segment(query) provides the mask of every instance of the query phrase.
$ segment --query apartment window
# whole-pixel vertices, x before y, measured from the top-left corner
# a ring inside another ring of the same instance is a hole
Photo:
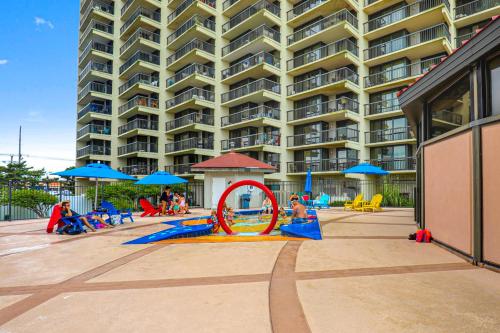
[[[398,117],[396,118],[392,118],[380,120],[376,120],[371,122],[370,125],[372,131],[383,130],[388,130],[399,128],[406,128],[407,126],[407,121],[406,117]]]
[[[370,153],[370,157],[372,160],[383,161],[402,159],[412,156],[412,145],[396,145],[394,146],[387,146],[383,147],[371,148]]]
[[[346,148],[338,148],[340,149],[336,149],[336,159],[337,157],[339,163],[344,163],[349,161],[356,160],[358,157],[358,151],[354,149]]]
[[[489,62],[487,68],[488,75],[488,79],[489,83],[487,88],[488,90],[487,94],[489,95],[488,102],[489,107],[488,114],[489,116],[496,115],[500,115],[500,93],[499,95],[500,89],[500,57],[497,55],[494,59]]]
[[[369,98],[370,102],[369,110],[369,114],[376,114],[386,112],[394,111],[400,109],[397,94],[400,89],[394,89],[396,90],[391,90],[373,94],[371,94]]]
[[[471,113],[470,86],[469,74],[463,76],[449,88],[442,93],[430,103],[430,111],[431,119],[429,119],[430,125],[430,137],[432,138],[438,136],[465,124],[469,123],[471,118],[470,113]]]

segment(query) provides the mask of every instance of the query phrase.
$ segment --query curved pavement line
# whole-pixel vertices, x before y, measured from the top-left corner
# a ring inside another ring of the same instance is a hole
[[[281,250],[276,261],[273,269],[269,286],[269,308],[271,323],[271,328],[274,333],[287,333],[291,332],[298,333],[310,333],[311,331],[304,313],[298,294],[296,286],[295,271],[296,262],[298,251],[303,241],[288,241]]]

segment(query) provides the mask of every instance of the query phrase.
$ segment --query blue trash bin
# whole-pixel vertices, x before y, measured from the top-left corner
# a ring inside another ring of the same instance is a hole
[[[250,208],[250,204],[251,196],[250,194],[242,194],[240,197],[240,208],[242,209],[246,209]]]

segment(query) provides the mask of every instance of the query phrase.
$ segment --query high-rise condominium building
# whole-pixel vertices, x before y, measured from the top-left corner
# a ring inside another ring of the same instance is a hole
[[[317,177],[343,177],[340,171],[359,162],[369,161],[391,172],[391,177],[415,178],[415,139],[398,104],[396,93],[457,48],[491,17],[500,14],[500,0],[422,0],[418,1],[378,0],[332,0],[280,1],[252,0],[82,0],[80,12],[77,119],[77,161],[79,165],[99,160],[136,177],[158,170],[165,170],[187,177],[202,177],[191,172],[190,165],[232,150],[244,153],[277,167],[276,172],[265,176],[271,180],[298,180],[304,177],[308,169]],[[436,118],[443,132],[462,125],[462,119],[443,110]]]

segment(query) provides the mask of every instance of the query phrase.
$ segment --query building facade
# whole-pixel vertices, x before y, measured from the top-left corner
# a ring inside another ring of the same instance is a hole
[[[265,176],[270,180],[302,180],[309,168],[318,177],[342,177],[340,171],[359,162],[369,161],[391,172],[391,177],[415,179],[416,141],[400,108],[396,93],[446,56],[489,18],[500,13],[500,2],[496,0],[469,1],[439,0],[404,1],[382,0],[308,0],[304,1],[228,0],[82,0],[80,12],[77,119],[77,165],[99,161],[138,177],[159,170],[166,170],[185,177],[201,178],[191,170],[191,165],[232,150],[243,153],[277,167],[276,172]],[[450,126],[461,126],[460,119],[453,118]]]

